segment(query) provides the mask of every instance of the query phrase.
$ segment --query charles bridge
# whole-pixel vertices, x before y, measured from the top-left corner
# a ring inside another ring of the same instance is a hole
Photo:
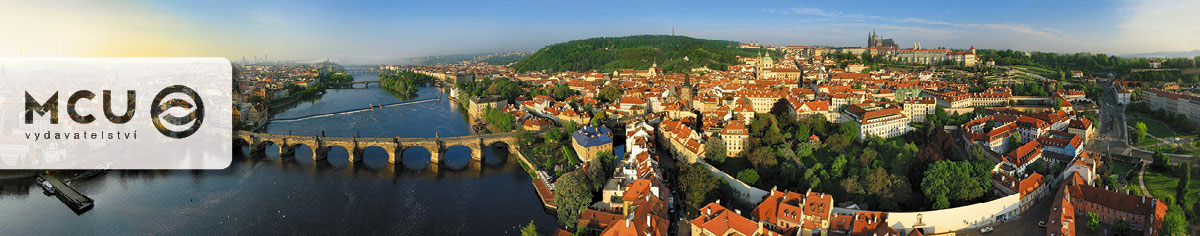
[[[471,149],[471,160],[482,160],[484,148],[499,142],[510,146],[508,152],[516,152],[516,147],[511,146],[518,143],[514,132],[450,137],[441,137],[437,136],[428,138],[401,138],[397,137],[387,138],[347,137],[305,136],[261,133],[246,131],[236,131],[234,139],[242,141],[249,146],[250,152],[259,152],[263,151],[272,144],[278,147],[280,156],[293,156],[297,148],[302,145],[307,146],[314,151],[313,160],[321,160],[327,158],[329,151],[335,147],[341,147],[348,151],[350,163],[362,161],[362,154],[364,149],[370,147],[379,147],[386,151],[389,163],[396,163],[407,148],[414,147],[422,147],[430,152],[430,163],[441,163],[443,160],[442,156],[447,149],[454,146],[463,146]]]

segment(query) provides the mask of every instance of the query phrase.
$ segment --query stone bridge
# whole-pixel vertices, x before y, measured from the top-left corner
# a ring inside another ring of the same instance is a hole
[[[374,81],[356,81],[337,83],[340,85],[346,85],[352,88],[353,88],[353,86],[357,84],[361,84],[365,86],[361,89],[369,89],[370,84],[374,83],[378,85],[381,82],[377,80],[372,80]]]
[[[397,137],[387,138],[344,137],[305,136],[259,133],[247,131],[236,131],[234,139],[239,139],[249,145],[252,152],[261,152],[272,143],[279,148],[279,156],[292,156],[300,145],[307,146],[313,150],[313,160],[321,160],[327,158],[330,150],[334,147],[341,147],[348,151],[350,163],[362,161],[362,154],[364,149],[370,147],[379,147],[386,151],[389,163],[395,163],[399,161],[404,150],[411,147],[422,147],[430,152],[430,163],[441,163],[443,160],[442,156],[449,147],[462,146],[470,148],[472,160],[482,160],[484,148],[498,142],[507,143],[509,152],[515,152],[517,141],[515,132],[451,137],[413,138],[401,138]]]

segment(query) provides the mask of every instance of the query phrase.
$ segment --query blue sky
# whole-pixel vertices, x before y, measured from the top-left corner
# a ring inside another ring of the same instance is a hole
[[[699,38],[722,39],[778,45],[862,46],[871,29],[907,48],[919,40],[924,47],[991,48],[1063,52],[1129,53],[1200,50],[1200,1],[1171,0],[1029,1],[916,1],[610,1],[602,2],[546,1],[236,1],[218,1],[10,2],[0,12],[0,34],[17,36],[0,39],[0,56],[221,56],[233,59],[269,54],[275,59],[312,59],[328,57],[356,63],[385,63],[408,57],[443,54],[521,50],[534,50],[548,44],[590,37],[647,34],[670,34],[673,26],[676,33]]]

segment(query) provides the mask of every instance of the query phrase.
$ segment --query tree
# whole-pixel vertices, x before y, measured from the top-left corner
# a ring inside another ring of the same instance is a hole
[[[840,134],[848,140],[856,140],[860,135],[860,130],[857,124],[853,122],[844,122],[839,125]]]
[[[600,151],[592,161],[593,164],[588,166],[588,168],[586,172],[591,189],[593,192],[601,190],[608,179],[611,172],[615,167],[615,158],[611,151]],[[563,148],[566,149],[565,145]]]
[[[1147,136],[1148,130],[1147,125],[1142,122],[1138,122],[1135,124],[1135,128],[1133,136],[1134,140],[1132,140],[1136,143],[1140,143]]]
[[[561,139],[563,138],[563,134],[560,130],[555,128],[550,128],[552,129],[549,129],[543,134],[544,140],[547,143],[558,144]]]
[[[533,221],[531,220],[528,225],[522,228],[521,231],[521,235],[524,236],[539,236],[541,235],[537,232],[537,228]]]
[[[945,209],[950,207],[949,199],[944,195],[937,195],[934,202],[932,206],[932,209],[936,210],[941,209]]]
[[[604,102],[612,102],[617,101],[621,98],[622,92],[615,82],[614,84],[609,85],[604,88],[599,92],[598,97]]]
[[[515,136],[518,141],[519,145],[523,146],[527,146],[532,145],[532,144],[534,140],[534,136],[529,132],[522,127],[524,126],[519,126],[516,132]]]
[[[680,183],[680,191],[684,194],[684,198],[687,204],[694,208],[699,208],[702,204],[706,204],[716,196],[716,191],[722,183],[721,180],[711,174],[709,170],[705,168],[703,164],[694,162],[691,166],[683,165],[680,171],[682,174],[678,176],[678,183]]]
[[[749,162],[756,167],[771,167],[777,164],[777,159],[772,151],[770,147],[756,147],[747,157]]]
[[[608,118],[607,113],[603,112],[598,112],[600,113],[595,114],[591,120],[590,120],[589,124],[594,127],[598,127],[605,124],[603,123],[608,120]]]
[[[753,169],[747,169],[740,171],[737,175],[737,179],[743,182],[748,185],[752,185],[756,184],[760,177],[759,176],[757,171]]]
[[[1161,170],[1166,169],[1166,167],[1170,165],[1169,163],[1170,161],[1170,156],[1166,154],[1159,151],[1155,151],[1153,155],[1153,161],[1151,165],[1152,166],[1156,168]]]
[[[844,168],[848,161],[847,160],[845,156],[846,155],[839,155],[833,162],[830,167],[831,169],[832,174],[831,178],[841,178],[844,172]]]
[[[570,229],[575,228],[579,216],[587,206],[591,204],[592,196],[592,191],[590,182],[587,176],[578,171],[574,171],[561,176],[555,184],[555,203],[558,208],[557,211],[558,224]]]
[[[1178,205],[1173,205],[1168,207],[1168,210],[1163,220],[1160,230],[1162,235],[1188,235],[1188,224],[1184,210]]]
[[[1179,180],[1176,191],[1177,195],[1176,199],[1180,206],[1186,205],[1188,188],[1190,180],[1190,173],[1191,165],[1187,163],[1184,163],[1179,166]]]
[[[802,141],[797,143],[795,146],[795,155],[799,158],[811,157],[813,153],[813,148],[811,144],[806,140],[807,141]]]
[[[1087,225],[1090,230],[1095,230],[1099,225],[1099,219],[1098,215],[1094,212],[1088,212],[1086,216],[1087,217],[1086,221]]]
[[[921,184],[921,188],[927,197],[944,196],[950,201],[964,202],[981,197],[990,189],[990,166],[985,163],[981,162],[977,164],[965,161],[950,161],[945,160],[938,161],[929,166],[925,172]]]
[[[971,145],[970,152],[970,160],[982,160],[986,158],[985,151],[981,146],[975,145]]]
[[[720,138],[709,138],[705,143],[705,159],[711,161],[715,163],[723,163],[727,156],[726,148],[722,139]]]

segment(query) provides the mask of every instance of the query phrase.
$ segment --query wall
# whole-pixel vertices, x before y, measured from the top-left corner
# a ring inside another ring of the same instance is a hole
[[[961,229],[981,226],[994,222],[997,215],[1007,214],[1014,215],[1019,205],[1020,199],[1019,194],[1013,194],[992,201],[947,209],[921,212],[891,212],[886,216],[890,227],[896,229],[910,229],[917,223],[919,218],[927,232],[940,233],[956,231]]]
[[[701,162],[703,166],[709,170],[715,175],[724,179],[728,182],[729,186],[739,194],[739,198],[745,203],[756,205],[763,200],[768,193],[767,191],[748,185],[720,170],[708,164],[708,163]]]

